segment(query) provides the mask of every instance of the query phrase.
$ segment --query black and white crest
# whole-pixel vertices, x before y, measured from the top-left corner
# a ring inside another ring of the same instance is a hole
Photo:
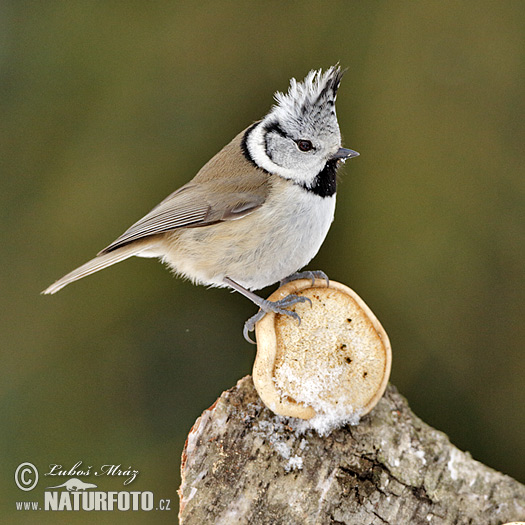
[[[277,103],[274,107],[272,113],[279,120],[296,119],[301,121],[302,126],[313,125],[333,124],[333,120],[336,118],[335,109],[335,104],[337,93],[344,72],[338,65],[330,67],[324,74],[321,70],[311,70],[303,81],[299,83],[295,78],[291,79],[288,93],[277,92],[274,96]]]

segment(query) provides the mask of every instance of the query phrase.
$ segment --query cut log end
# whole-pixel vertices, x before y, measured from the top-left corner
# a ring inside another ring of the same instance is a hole
[[[428,426],[411,412],[406,400],[390,384],[378,405],[356,425],[334,430],[328,437],[321,437],[314,430],[302,428],[297,419],[276,416],[260,401],[250,376],[246,376],[234,388],[223,393],[216,403],[201,415],[189,433],[182,460],[182,483],[180,489],[180,523],[184,525],[219,524],[320,524],[331,523],[354,524],[464,524],[471,523],[498,524],[522,520],[525,516],[525,485],[478,462],[452,445],[444,434]]]

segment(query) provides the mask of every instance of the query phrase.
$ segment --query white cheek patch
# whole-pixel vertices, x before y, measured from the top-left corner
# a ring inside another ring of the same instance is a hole
[[[256,165],[268,172],[296,182],[302,185],[307,184],[313,180],[317,174],[314,170],[303,169],[297,170],[286,168],[278,165],[269,158],[266,151],[265,137],[266,133],[264,120],[258,125],[252,129],[247,138],[246,146],[251,157]]]

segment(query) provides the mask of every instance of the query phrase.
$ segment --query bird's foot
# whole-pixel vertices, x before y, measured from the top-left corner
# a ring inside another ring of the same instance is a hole
[[[324,272],[319,270],[315,271],[310,271],[306,270],[308,271],[298,272],[293,274],[280,281],[280,285],[282,286],[287,283],[295,280],[302,279],[311,279],[313,286],[316,279],[322,279],[326,280],[328,287],[330,283],[328,276]]]
[[[295,295],[289,295],[280,300],[276,301],[261,300],[259,312],[247,320],[244,326],[243,333],[245,339],[252,344],[257,344],[249,337],[249,332],[252,332],[255,328],[256,323],[262,319],[266,314],[271,312],[280,314],[287,315],[298,321],[299,325],[301,322],[301,318],[297,313],[289,310],[287,308],[297,303],[308,302],[312,304],[311,300],[309,298]]]

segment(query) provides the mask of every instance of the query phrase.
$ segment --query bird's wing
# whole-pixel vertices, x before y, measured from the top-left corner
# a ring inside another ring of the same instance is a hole
[[[251,185],[246,183],[246,178],[240,183],[234,179],[230,179],[226,182],[206,184],[190,182],[169,196],[144,217],[134,224],[117,239],[98,254],[105,254],[143,238],[163,233],[180,228],[201,227],[228,220],[239,219],[260,207],[266,199],[268,191],[267,179],[258,177]]]

